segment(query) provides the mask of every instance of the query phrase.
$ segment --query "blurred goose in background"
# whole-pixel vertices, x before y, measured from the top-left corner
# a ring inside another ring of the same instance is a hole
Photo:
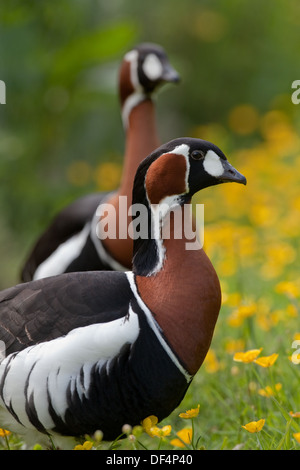
[[[123,173],[119,189],[111,193],[95,193],[80,198],[58,213],[50,225],[37,241],[22,269],[21,276],[22,281],[28,281],[68,272],[94,270],[123,270],[131,267],[132,253],[132,239],[128,237],[112,239],[97,237],[96,228],[99,217],[97,209],[101,203],[113,205],[115,212],[115,219],[119,222],[119,210],[127,214],[131,203],[133,180],[139,163],[160,144],[157,128],[153,95],[162,84],[171,82],[175,83],[179,81],[179,75],[171,65],[163,48],[158,45],[150,43],[143,43],[126,53],[120,67],[119,80],[119,92],[123,124],[126,136]],[[131,219],[128,215],[125,221],[125,232]],[[122,207],[120,207],[120,195],[122,200]]]

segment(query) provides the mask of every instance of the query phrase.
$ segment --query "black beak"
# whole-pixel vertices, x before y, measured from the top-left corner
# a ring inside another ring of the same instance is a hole
[[[176,70],[169,64],[166,64],[163,71],[162,78],[161,76],[162,81],[167,82],[177,83],[180,81],[180,77]]]
[[[245,177],[240,173],[227,161],[222,161],[224,171],[223,173],[219,178],[221,182],[234,182],[246,185],[247,181]]]

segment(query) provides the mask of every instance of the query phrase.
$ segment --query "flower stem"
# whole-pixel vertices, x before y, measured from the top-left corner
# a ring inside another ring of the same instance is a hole
[[[7,450],[11,450],[10,447],[8,437],[6,433],[5,434],[4,436],[7,448]]]

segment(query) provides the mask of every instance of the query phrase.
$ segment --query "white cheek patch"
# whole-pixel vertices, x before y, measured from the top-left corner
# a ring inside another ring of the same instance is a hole
[[[212,176],[217,177],[221,176],[223,174],[224,170],[220,157],[212,150],[209,150],[206,154],[203,164],[203,166],[206,172]]]
[[[160,60],[159,59],[155,54],[149,54],[146,58],[143,64],[143,70],[148,79],[153,80],[153,81],[158,80],[161,76],[163,71],[163,67]]]

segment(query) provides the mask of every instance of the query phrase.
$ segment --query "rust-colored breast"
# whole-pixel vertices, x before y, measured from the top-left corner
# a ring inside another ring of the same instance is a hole
[[[137,284],[140,295],[148,307],[153,313],[157,321],[161,327],[168,342],[190,374],[195,374],[201,365],[208,351],[219,312],[221,303],[221,293],[219,279],[209,259],[203,249],[186,251],[181,240],[165,240],[165,245],[167,253],[163,269],[153,276],[147,277],[137,276]]]

